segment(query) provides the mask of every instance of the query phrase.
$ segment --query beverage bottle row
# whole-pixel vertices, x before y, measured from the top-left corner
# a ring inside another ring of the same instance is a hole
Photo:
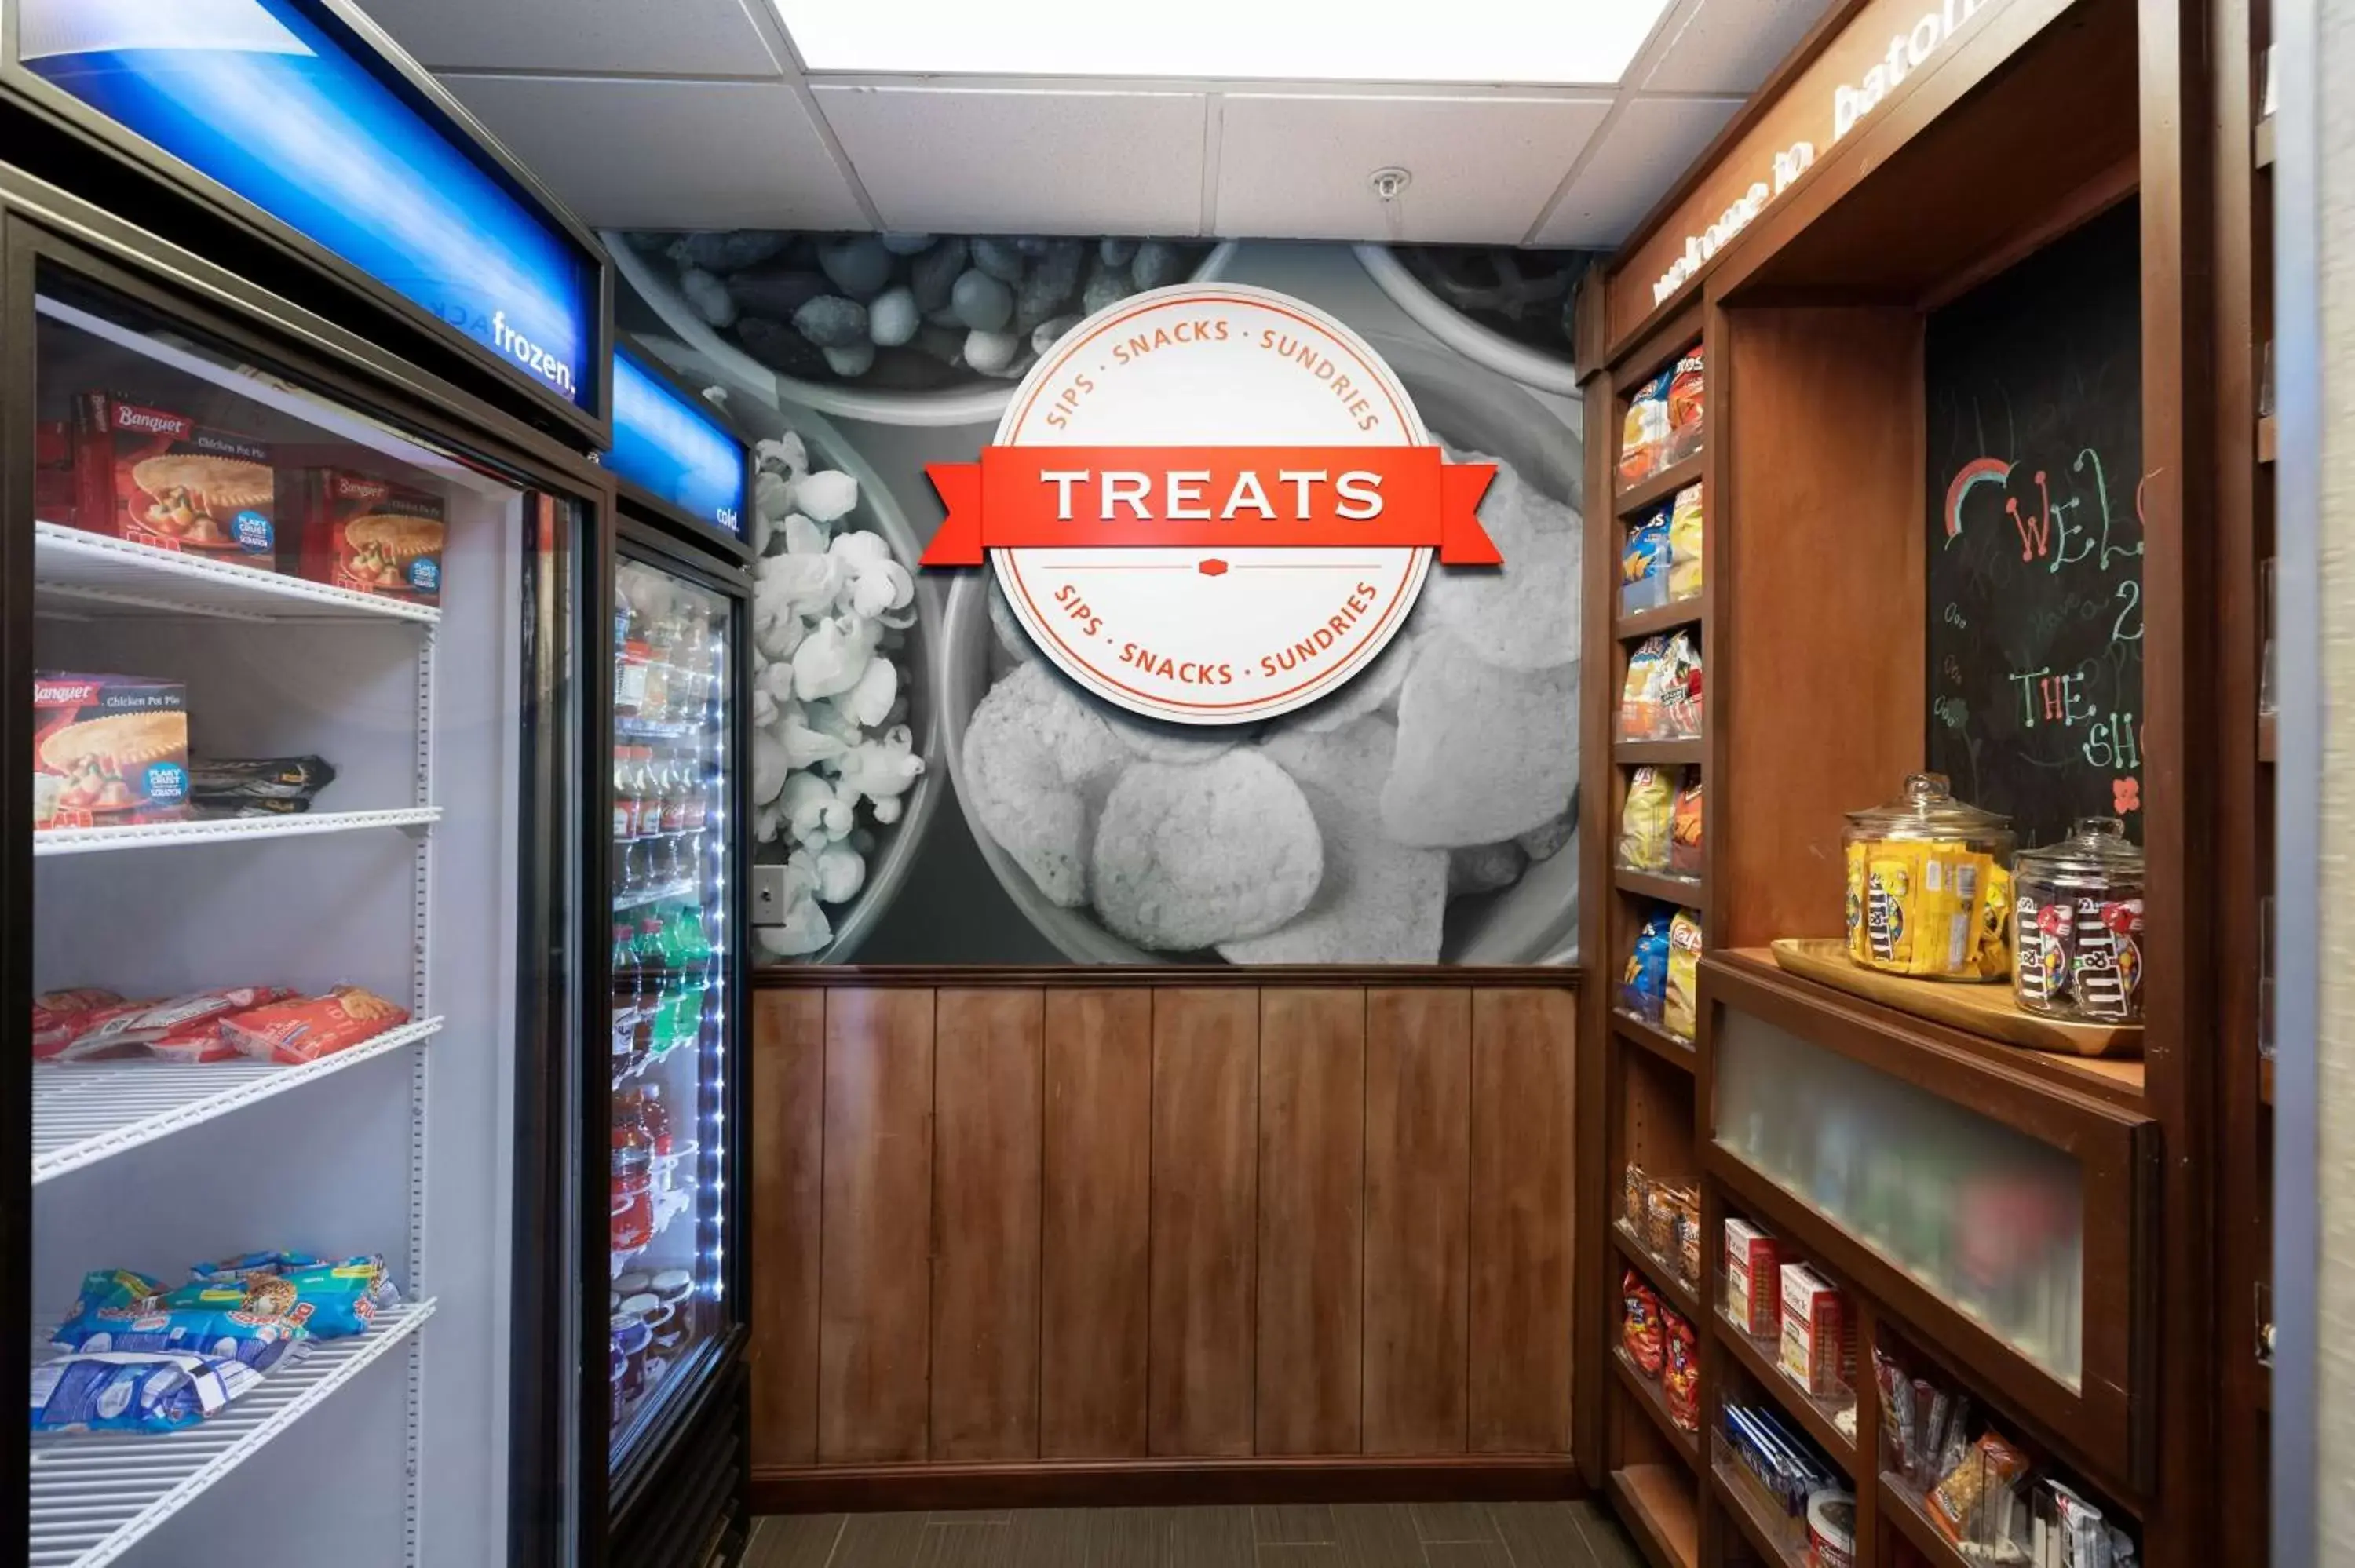
[[[649,907],[634,925],[623,919],[613,922],[612,959],[613,1073],[616,1080],[680,1049],[693,1049],[702,1038],[707,1023],[716,1024],[716,959],[699,906],[690,902]]]
[[[704,616],[682,608],[654,616],[645,615],[617,592],[615,609],[615,676],[613,707],[617,716],[660,722],[683,722],[702,718],[718,685],[721,646]]]
[[[635,746],[615,747],[614,802],[614,840],[623,842],[634,838],[700,831],[709,824],[709,786],[699,757],[691,751]]]

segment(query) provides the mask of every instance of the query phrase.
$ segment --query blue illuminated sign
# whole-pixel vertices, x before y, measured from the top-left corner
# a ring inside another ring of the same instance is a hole
[[[28,69],[199,171],[487,347],[521,375],[580,407],[593,405],[599,268],[590,250],[520,201],[438,125],[313,23],[293,0],[19,0],[19,55]]]
[[[613,361],[613,449],[602,461],[614,473],[738,538],[743,535],[746,453],[741,444],[699,406],[619,351]]]

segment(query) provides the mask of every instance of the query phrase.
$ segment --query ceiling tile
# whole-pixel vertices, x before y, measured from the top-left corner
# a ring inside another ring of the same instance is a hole
[[[1653,70],[1642,85],[1648,92],[1748,93],[1755,90],[1825,11],[1827,0],[1688,0],[1662,30],[1667,42]]]
[[[687,82],[452,73],[443,78],[450,90],[581,218],[596,227],[867,228],[869,224],[794,90],[782,83]]]
[[[820,86],[816,101],[887,228],[992,232],[1193,234],[1200,228],[1204,98],[1197,93]]]
[[[1608,110],[1606,98],[1307,96],[1236,94],[1223,99],[1216,230],[1229,236],[1518,243]],[[1405,168],[1412,179],[1398,204],[1399,231],[1368,185],[1370,174],[1388,165]]]
[[[1536,238],[1543,246],[1615,247],[1679,176],[1741,106],[1742,99],[1636,99],[1628,103]]]
[[[779,66],[745,6],[762,0],[667,0],[654,5],[640,0],[368,0],[368,13],[419,59],[432,68],[663,75],[775,76]]]

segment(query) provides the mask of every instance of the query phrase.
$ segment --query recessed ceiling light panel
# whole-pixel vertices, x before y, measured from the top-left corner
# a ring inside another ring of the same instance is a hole
[[[1612,84],[1621,79],[1668,0],[1189,0],[1180,8],[1135,9],[1095,0],[1028,0],[1014,7],[936,0],[845,5],[842,0],[772,0],[808,69],[815,71],[917,74],[1542,84]]]

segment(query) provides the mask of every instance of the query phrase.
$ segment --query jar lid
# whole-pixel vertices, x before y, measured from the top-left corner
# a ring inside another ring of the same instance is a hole
[[[2010,819],[1955,800],[1945,775],[1923,771],[1907,776],[1901,798],[1882,805],[1846,814],[1851,827],[1879,838],[1896,839],[1980,838],[2009,832]]]
[[[2124,822],[2115,817],[2098,816],[2075,819],[2070,835],[2051,844],[2019,853],[2019,871],[2031,876],[2140,880],[2145,867],[2145,852],[2126,838]]]

